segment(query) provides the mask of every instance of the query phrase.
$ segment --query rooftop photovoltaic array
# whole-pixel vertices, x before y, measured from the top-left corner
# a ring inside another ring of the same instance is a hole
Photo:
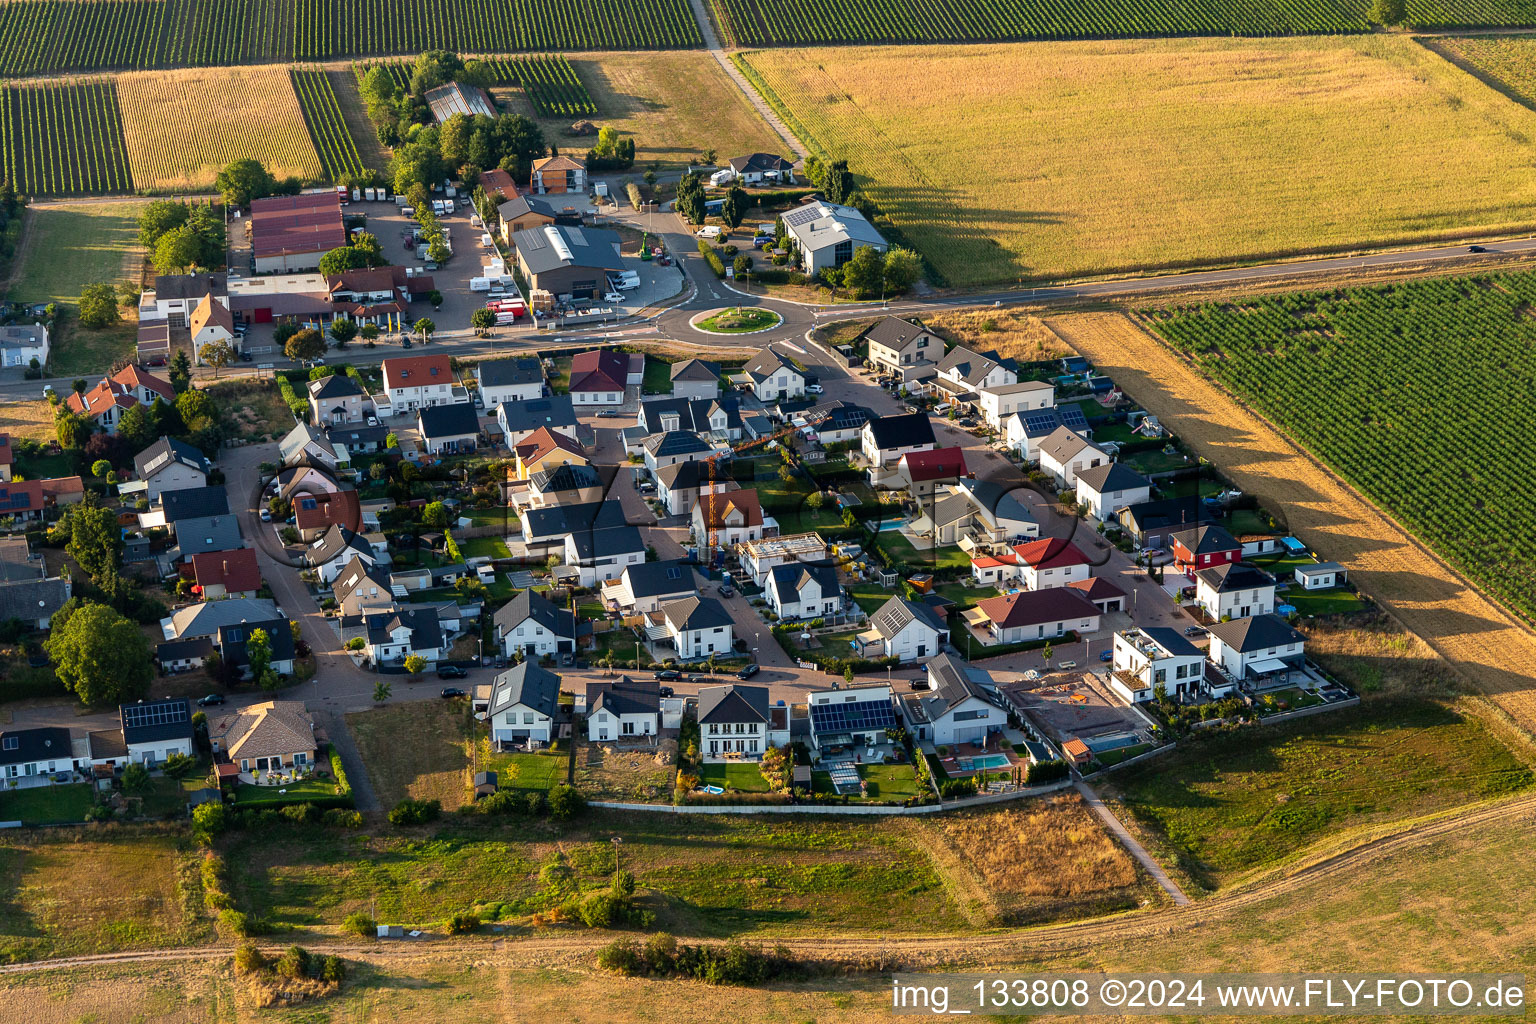
[[[183,700],[159,703],[127,706],[122,709],[122,724],[125,729],[133,729],[182,723],[188,720],[188,705]]]
[[[895,707],[888,700],[846,701],[842,703],[822,705],[813,703],[809,709],[812,725],[818,734],[879,730],[896,727]]]

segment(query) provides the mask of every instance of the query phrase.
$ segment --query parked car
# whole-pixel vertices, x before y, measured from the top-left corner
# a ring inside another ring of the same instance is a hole
[[[224,705],[227,699],[222,695],[216,694],[209,694],[196,700],[197,705],[201,707]]]
[[[1107,649],[1099,653],[1099,661],[1107,663],[1113,660],[1113,654],[1112,650]]]
[[[1485,246],[1477,245],[1470,245],[1468,248],[1468,252],[1473,253],[1484,253],[1488,252]]]
[[[737,678],[744,680],[754,677],[760,670],[760,666],[755,663],[747,665],[737,672]]]
[[[615,418],[621,415],[620,410],[606,409],[601,411],[597,414],[599,418]]]
[[[824,393],[824,387],[819,384],[811,384],[806,386],[806,392],[810,394],[815,394],[819,395]]]
[[[621,293],[611,291],[604,294],[603,301],[610,303],[622,303],[626,300]]]
[[[927,679],[923,678],[919,678],[909,680],[909,688],[914,691],[924,691],[929,689],[929,685]]]
[[[1196,637],[1205,636],[1208,631],[1203,627],[1195,625],[1184,628],[1184,635],[1191,637]]]
[[[723,584],[718,588],[718,592],[721,597],[730,598],[734,596],[735,592],[729,585]]]
[[[658,691],[660,697],[666,698],[670,698],[674,696],[674,691],[673,687],[667,686],[661,686]]]
[[[269,508],[264,507],[259,510],[259,517],[262,522],[270,522],[273,517]]]
[[[655,671],[654,676],[654,680],[665,681],[677,681],[682,678],[682,674],[678,670],[672,669],[663,669]]]
[[[687,677],[687,681],[695,685],[705,685],[710,681],[710,677],[702,674],[695,674]]]
[[[42,391],[42,396],[45,400],[55,394],[52,384],[44,384]]]
[[[440,692],[441,698],[456,698],[466,696],[465,690],[455,687],[445,687]]]
[[[1078,663],[1074,660],[1067,660],[1057,663],[1058,670],[1065,671],[1077,668]]]
[[[437,670],[437,676],[441,679],[453,679],[466,678],[468,673],[464,668],[453,665],[440,665]]]

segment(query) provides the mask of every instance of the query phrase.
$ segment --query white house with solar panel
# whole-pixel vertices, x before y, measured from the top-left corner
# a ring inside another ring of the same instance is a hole
[[[194,732],[191,707],[187,699],[180,698],[154,701],[146,701],[120,706],[121,733],[129,761],[152,766],[162,763],[173,754],[194,755]]]
[[[857,639],[863,657],[895,657],[901,662],[924,660],[940,653],[949,640],[949,631],[946,623],[932,607],[895,595],[871,616],[871,629],[857,635]]]
[[[812,691],[807,698],[811,745],[819,756],[833,755],[852,759],[852,755],[870,753],[880,757],[890,744],[885,732],[900,725],[894,697],[888,685]]]
[[[806,203],[781,216],[791,245],[800,253],[806,275],[815,275],[824,268],[841,266],[851,260],[858,248],[870,247],[883,254],[888,248],[888,243],[857,209],[820,200]]]

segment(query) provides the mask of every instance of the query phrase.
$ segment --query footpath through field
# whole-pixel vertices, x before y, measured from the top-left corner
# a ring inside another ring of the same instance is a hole
[[[797,157],[803,158],[809,155],[808,151],[796,136],[749,83],[740,71],[724,52],[713,22],[706,8],[705,0],[689,0],[694,17],[698,23],[705,48],[767,123],[781,138]]]
[[[1422,637],[1479,687],[1526,732],[1536,734],[1536,636],[1483,596],[1376,507],[1265,420],[1198,373],[1154,337],[1120,314],[1097,313],[1051,317],[1045,321],[1055,333],[1120,385],[1176,435],[1228,475],[1236,486],[1273,508],[1282,508],[1292,534],[1346,566],[1359,589],[1390,609],[1408,629]]]

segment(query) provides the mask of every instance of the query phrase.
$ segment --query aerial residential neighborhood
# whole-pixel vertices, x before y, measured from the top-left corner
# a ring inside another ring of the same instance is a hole
[[[1041,1015],[953,977],[1092,978],[1106,1020],[1117,975],[1524,975],[1536,799],[1536,528],[1521,437],[1535,417],[1536,205],[1523,178],[1536,68],[1529,13],[1450,7],[1253,12],[1200,1],[1153,17],[1092,4],[1053,14],[980,6],[636,2],[522,10],[313,11],[269,4],[223,11],[14,0],[1,16],[0,206],[0,930],[13,1016],[41,1021],[452,1020],[863,1020],[894,1013]]]

